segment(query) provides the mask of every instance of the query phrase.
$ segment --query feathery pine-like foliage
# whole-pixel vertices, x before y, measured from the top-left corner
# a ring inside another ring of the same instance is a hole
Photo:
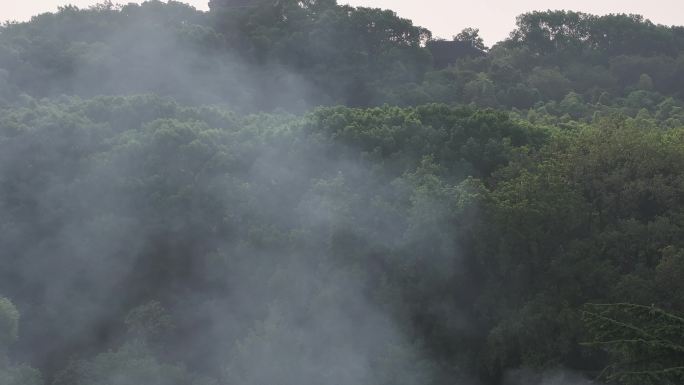
[[[610,353],[612,363],[602,374],[607,380],[630,385],[676,385],[684,382],[684,319],[655,307],[631,304],[587,304],[582,311],[583,318],[592,336],[592,341],[586,345],[601,347]]]

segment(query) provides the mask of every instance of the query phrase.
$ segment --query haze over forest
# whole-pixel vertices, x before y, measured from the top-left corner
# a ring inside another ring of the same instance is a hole
[[[523,13],[537,10],[558,9],[581,10],[585,12],[600,15],[614,13],[637,14],[642,15],[657,24],[670,25],[681,25],[684,21],[684,3],[678,0],[659,0],[653,1],[631,0],[603,0],[599,1],[587,0],[520,0],[516,1],[500,0],[482,0],[465,4],[461,2],[448,0],[425,0],[421,1],[399,0],[344,0],[337,3],[355,6],[391,9],[401,17],[413,20],[415,24],[428,28],[437,36],[449,39],[467,26],[477,26],[481,31],[481,35],[487,44],[491,45],[508,37],[509,32],[515,28],[515,17]],[[39,0],[23,1],[1,0],[2,8],[1,20],[28,21],[32,16],[45,12],[55,12],[60,5],[71,4],[84,8],[96,4],[99,0],[71,0],[67,2],[58,0]],[[200,10],[208,11],[207,0],[192,0],[186,2]],[[127,3],[131,0],[112,2],[116,3]],[[140,4],[141,0],[132,1]]]
[[[636,14],[601,14],[543,9],[520,14],[507,38],[493,44],[475,24],[444,37],[388,9],[350,6],[334,0],[212,0],[202,10],[181,2],[152,1],[122,5],[68,6],[0,27],[0,385],[589,385],[682,385],[684,376],[684,27],[663,25]]]

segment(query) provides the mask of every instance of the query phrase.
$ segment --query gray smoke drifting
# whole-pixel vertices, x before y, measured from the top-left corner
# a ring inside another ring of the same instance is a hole
[[[186,104],[221,104],[240,111],[260,111],[281,108],[292,111],[303,111],[317,105],[335,102],[324,98],[315,86],[303,76],[297,75],[275,60],[257,61],[243,57],[231,48],[230,38],[219,34],[207,26],[213,16],[180,2],[165,3],[155,0],[140,4],[115,5],[105,3],[83,10],[67,5],[57,14],[45,14],[37,16],[32,23],[41,27],[34,31],[29,24],[10,25],[2,29],[3,39],[13,44],[12,48],[0,45],[0,100],[13,100],[21,90],[34,97],[57,97],[61,95],[76,95],[86,98],[103,95],[121,95],[152,94],[171,97]],[[33,75],[24,69],[27,60],[31,61]],[[24,34],[30,36],[33,40],[25,40]]]
[[[301,116],[282,114],[236,115],[281,107],[294,112],[333,102],[312,83],[268,60],[255,67],[252,61],[226,53],[225,40],[200,25],[208,15],[181,4],[153,2],[116,8],[105,5],[84,13],[67,7],[60,15],[74,18],[71,23],[54,23],[51,38],[40,46],[27,44],[24,54],[50,57],[40,79],[23,79],[21,70],[0,70],[0,98],[31,82],[44,82],[33,97],[22,95],[0,111],[0,293],[15,300],[23,317],[21,336],[11,356],[41,369],[47,382],[56,385],[298,385],[305,384],[376,385],[470,384],[456,362],[440,362],[423,338],[466,334],[477,327],[459,312],[456,297],[464,279],[458,234],[478,214],[469,182],[442,180],[436,159],[413,146],[423,133],[438,137],[445,131],[391,109],[348,112],[364,116],[346,126],[344,113],[326,109],[326,119],[317,119],[317,111]],[[372,130],[400,131],[367,150],[353,140],[373,142]],[[575,385],[572,379],[542,379],[546,385]],[[95,34],[83,34],[81,28],[89,22],[98,23]],[[14,65],[0,46],[0,67]],[[42,15],[36,22],[52,26],[55,15]],[[367,117],[382,113],[393,116],[379,123]],[[449,349],[461,342],[458,338],[443,342]],[[22,26],[3,30],[3,34],[19,33]],[[383,154],[385,148],[399,148],[396,154]],[[511,385],[528,380],[513,376]],[[366,123],[368,133],[353,125]]]
[[[507,373],[504,384],[509,385],[591,385],[596,383],[587,379],[579,374],[564,370],[553,370],[536,372],[529,370],[518,370]]]
[[[186,108],[165,100],[141,96],[130,98],[98,98],[83,102],[36,102],[27,98],[26,107],[4,110],[0,174],[5,198],[1,205],[4,221],[2,271],[13,273],[2,280],[2,292],[10,295],[31,292],[32,303],[20,302],[23,336],[16,348],[16,360],[37,365],[56,385],[212,384],[283,384],[317,383],[360,384],[407,384],[451,383],[454,379],[433,361],[402,310],[401,295],[393,292],[383,272],[389,266],[421,279],[449,280],[458,269],[457,263],[427,256],[392,261],[391,254],[414,247],[419,232],[444,224],[436,212],[453,209],[441,186],[412,197],[413,176],[399,175],[383,180],[353,147],[340,147],[311,132],[307,119],[267,115],[239,117],[215,108]],[[443,314],[445,323],[455,319],[451,309],[434,307],[429,311]],[[456,253],[455,244],[444,243],[436,254]],[[397,211],[408,200],[416,203],[408,214]],[[376,257],[375,266],[361,259],[370,249]],[[356,249],[358,254],[340,251],[339,242]]]

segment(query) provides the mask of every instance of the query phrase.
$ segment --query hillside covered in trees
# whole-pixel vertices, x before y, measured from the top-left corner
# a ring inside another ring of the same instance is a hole
[[[207,13],[175,1],[115,6],[108,2],[83,10],[70,5],[21,23],[8,22],[0,28],[0,385],[455,385],[581,385],[608,382],[623,385],[682,385],[684,379],[684,27],[656,25],[635,14],[598,16],[568,11],[541,11],[521,15],[509,38],[487,48],[474,28],[465,29],[448,45],[392,11],[339,5],[335,0],[213,1]],[[453,62],[442,65],[435,47],[466,47]]]

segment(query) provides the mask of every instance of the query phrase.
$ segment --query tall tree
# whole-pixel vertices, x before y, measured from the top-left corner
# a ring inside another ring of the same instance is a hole
[[[483,38],[479,34],[480,30],[476,28],[469,27],[464,29],[458,34],[454,37],[454,41],[460,41],[470,43],[472,47],[482,51],[488,50],[488,48],[485,44]]]

